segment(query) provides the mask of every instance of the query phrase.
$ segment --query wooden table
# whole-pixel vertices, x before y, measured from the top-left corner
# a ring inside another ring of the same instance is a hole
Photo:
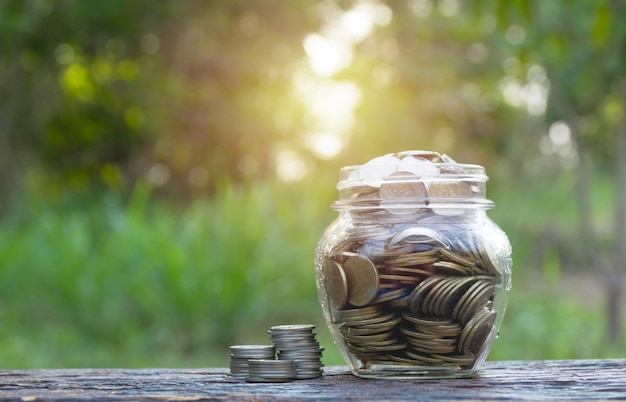
[[[158,400],[179,401],[222,400],[350,400],[483,400],[488,399],[531,400],[580,399],[589,400],[626,399],[626,359],[614,360],[518,361],[486,362],[476,377],[465,379],[412,380],[364,380],[351,375],[346,367],[326,367],[324,377],[311,380],[299,380],[286,383],[262,384],[230,380],[227,368],[187,369],[65,369],[43,370],[0,370],[0,399],[20,401],[61,400],[111,400],[115,401]]]

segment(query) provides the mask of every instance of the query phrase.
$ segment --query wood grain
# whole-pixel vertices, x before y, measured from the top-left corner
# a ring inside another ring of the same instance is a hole
[[[52,400],[174,401],[233,400],[262,401],[277,400],[448,400],[543,400],[568,399],[589,400],[626,399],[626,359],[615,360],[518,361],[486,362],[476,377],[465,379],[413,380],[364,380],[351,375],[346,367],[326,367],[324,376],[318,379],[269,384],[248,383],[229,379],[227,368],[187,369],[65,369],[43,370],[0,370],[0,398],[4,400],[27,401]]]

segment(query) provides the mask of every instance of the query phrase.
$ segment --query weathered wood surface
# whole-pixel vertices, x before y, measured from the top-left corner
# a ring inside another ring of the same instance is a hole
[[[626,359],[611,360],[526,361],[486,362],[476,377],[465,379],[413,380],[365,380],[350,375],[346,367],[327,367],[322,378],[274,384],[248,383],[229,379],[227,368],[191,369],[66,369],[44,370],[0,370],[0,399],[17,401],[68,400],[146,401],[151,400],[193,401],[210,400],[333,400],[507,400],[589,400],[626,399]]]

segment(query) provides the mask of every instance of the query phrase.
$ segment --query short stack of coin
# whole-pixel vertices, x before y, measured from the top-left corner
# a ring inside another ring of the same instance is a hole
[[[249,362],[252,360],[260,360],[275,359],[275,349],[273,345],[235,345],[230,347],[230,374],[233,378],[242,379],[242,380],[247,378],[249,374]]]
[[[249,382],[287,382],[296,378],[296,368],[293,360],[271,360],[255,359],[253,360],[249,360],[249,374],[246,379]]]
[[[277,359],[282,360],[293,361],[295,364],[295,379],[308,379],[320,377],[323,373],[322,369],[323,365],[321,360],[323,351],[319,343],[316,339],[315,325],[286,325],[274,326],[270,328],[269,332],[271,340],[277,352]]]

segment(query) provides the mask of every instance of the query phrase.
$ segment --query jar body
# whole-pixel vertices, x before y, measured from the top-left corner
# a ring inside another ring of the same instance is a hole
[[[355,375],[366,378],[461,377],[471,376],[484,361],[498,332],[506,306],[511,270],[511,248],[507,237],[487,216],[483,210],[468,210],[453,216],[438,215],[427,211],[417,219],[385,224],[374,222],[356,224],[351,213],[345,212],[327,228],[318,245],[315,258],[317,285],[320,304],[330,331],[344,358]]]

